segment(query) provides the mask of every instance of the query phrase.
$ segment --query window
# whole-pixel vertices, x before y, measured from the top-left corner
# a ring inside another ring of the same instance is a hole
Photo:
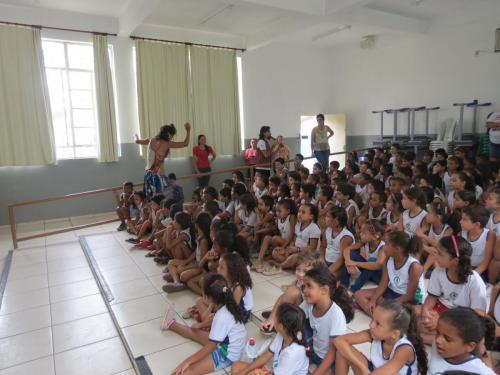
[[[72,42],[49,40],[43,39],[42,44],[48,85],[51,104],[57,159],[90,158],[97,157],[98,134],[94,76],[93,47],[91,43]]]

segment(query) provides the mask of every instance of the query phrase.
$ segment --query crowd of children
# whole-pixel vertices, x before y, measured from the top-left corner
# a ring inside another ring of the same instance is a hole
[[[180,363],[173,374],[197,375],[231,367],[234,374],[347,374],[350,368],[357,374],[444,374],[452,370],[483,374],[494,374],[489,353],[500,347],[500,300],[500,200],[500,163],[482,156],[470,157],[460,147],[449,157],[445,150],[427,151],[419,161],[413,152],[403,152],[395,143],[387,150],[375,147],[360,157],[350,152],[343,168],[334,160],[325,171],[318,162],[310,171],[302,165],[303,155],[296,155],[292,170],[287,170],[285,160],[276,159],[271,178],[257,171],[249,190],[243,173],[236,171],[218,190],[211,186],[195,190],[190,202],[184,203],[182,191],[178,185],[146,202],[143,192],[134,192],[131,183],[125,183],[117,213],[121,221],[119,229],[135,235],[126,241],[149,251],[144,255],[165,266],[163,290],[168,293],[189,289],[201,296],[182,318],[196,320],[190,327],[178,323],[172,310],[167,310],[161,326],[202,344],[203,348]],[[284,269],[295,269],[296,281],[286,286],[271,310],[262,313],[261,331],[276,336],[267,350],[250,363],[241,361],[247,338],[245,324],[251,316],[253,304],[252,273],[279,274]],[[370,315],[372,321],[365,331],[348,334],[347,325],[356,312]],[[371,343],[370,356],[366,358],[355,346],[364,343]]]

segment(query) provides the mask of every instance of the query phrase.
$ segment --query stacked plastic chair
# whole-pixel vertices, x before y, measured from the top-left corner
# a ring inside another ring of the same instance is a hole
[[[442,148],[446,150],[449,155],[453,150],[453,143],[457,121],[451,118],[443,122],[441,126],[436,140],[430,142],[429,146],[430,150],[435,151],[438,149]]]

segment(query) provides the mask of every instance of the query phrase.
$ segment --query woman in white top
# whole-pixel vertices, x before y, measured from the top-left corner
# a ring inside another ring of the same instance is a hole
[[[273,374],[278,375],[307,375],[309,367],[309,360],[306,354],[306,350],[307,344],[304,340],[304,332],[305,316],[303,311],[298,307],[290,303],[283,303],[278,307],[275,327],[277,334],[269,347],[268,351],[262,354],[251,363],[240,362],[240,361],[234,363],[231,369],[233,374],[249,374],[256,370],[264,368]],[[272,360],[272,365],[269,370],[266,365]]]
[[[494,375],[495,373],[490,367],[492,364],[486,349],[492,342],[494,338],[494,331],[492,326],[487,322],[490,318],[482,317],[470,308],[458,307],[450,309],[443,313],[438,321],[436,338],[432,348],[428,375],[439,375],[447,371],[464,371],[484,375]]]
[[[426,374],[428,361],[424,346],[420,339],[416,317],[412,307],[408,305],[402,305],[394,301],[385,300],[375,308],[369,330],[347,334],[333,339],[337,350],[335,375],[347,375],[350,366],[355,373],[369,373],[376,369],[377,373],[386,374],[409,375]],[[371,342],[370,357],[367,358],[358,350],[353,345]]]
[[[325,125],[324,121],[325,119],[323,114],[318,114],[316,117],[317,122],[317,126],[312,129],[311,134],[311,149],[318,162],[322,165],[324,171],[328,170],[329,158],[330,151],[329,140],[334,134],[333,130],[329,126]]]

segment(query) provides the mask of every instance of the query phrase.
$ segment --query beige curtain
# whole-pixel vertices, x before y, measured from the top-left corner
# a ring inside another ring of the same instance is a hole
[[[139,116],[141,138],[147,138],[155,136],[162,125],[174,123],[177,129],[175,140],[183,140],[185,136],[184,123],[191,120],[188,97],[188,51],[186,45],[178,45],[142,40],[136,40],[137,81]],[[171,156],[191,156],[191,147],[171,151]]]
[[[117,161],[119,157],[117,133],[114,96],[111,68],[109,62],[108,45],[107,36],[99,35],[93,35],[93,41],[94,63],[97,110],[99,140],[98,147],[98,162],[112,162]]]
[[[235,155],[241,153],[240,142],[240,131],[236,51],[192,46],[191,51],[192,96],[193,108],[193,123],[195,135],[205,134],[207,138],[207,143],[215,148],[217,154],[224,155]]]
[[[3,25],[0,24],[0,166],[20,166],[53,164],[56,160],[50,103],[43,59],[40,29]]]

